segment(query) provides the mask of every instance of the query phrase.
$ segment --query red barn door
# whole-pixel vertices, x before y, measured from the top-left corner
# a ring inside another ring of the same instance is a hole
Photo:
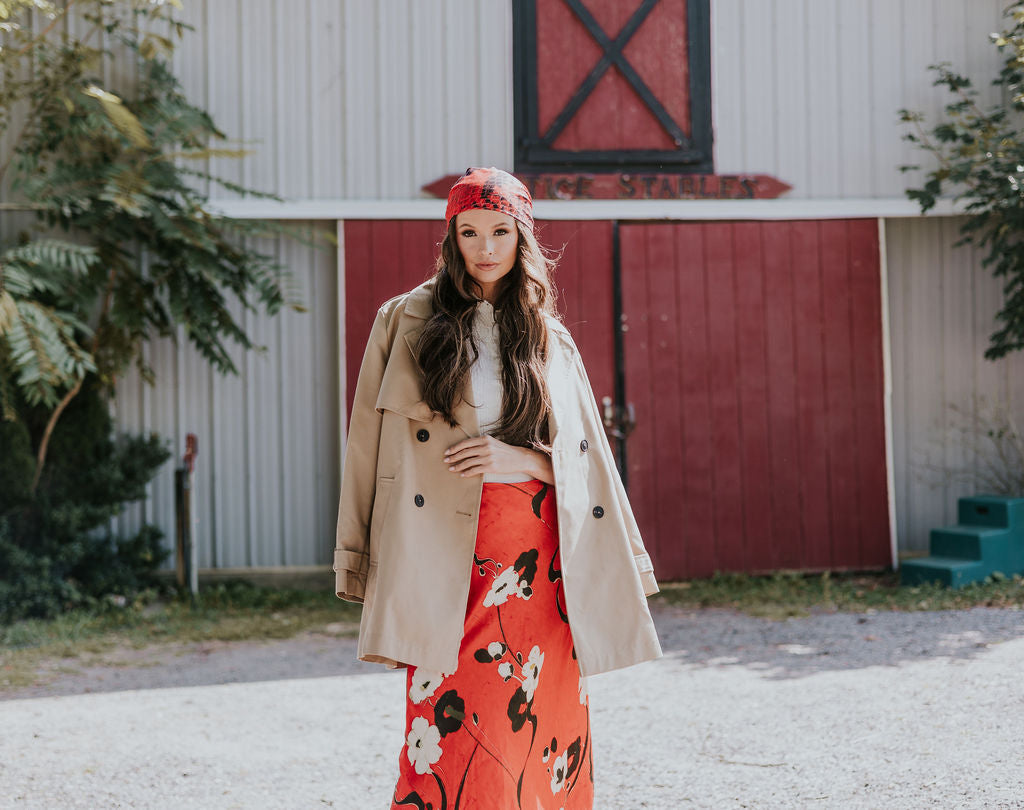
[[[876,221],[847,221],[694,223],[620,226],[623,348],[626,399],[634,405],[636,425],[627,442],[628,492],[661,579],[706,576],[716,571],[763,571],[776,569],[877,568],[891,564],[884,428],[880,270]]]

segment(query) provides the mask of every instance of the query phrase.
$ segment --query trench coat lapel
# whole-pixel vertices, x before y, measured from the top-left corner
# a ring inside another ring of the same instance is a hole
[[[401,316],[402,321],[408,319],[408,323],[400,323],[401,345],[391,352],[382,380],[376,406],[378,411],[391,410],[417,421],[430,422],[435,414],[423,399],[419,372],[415,359],[415,347],[430,309],[429,291],[421,286],[412,293],[409,304]],[[457,421],[459,429],[468,437],[476,436],[480,432],[476,409],[473,404],[464,397],[454,409],[453,414]]]

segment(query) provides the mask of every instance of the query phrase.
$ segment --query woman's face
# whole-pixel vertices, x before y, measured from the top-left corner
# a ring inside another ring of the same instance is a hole
[[[513,267],[517,256],[518,240],[518,229],[514,218],[506,214],[485,209],[471,209],[460,213],[455,217],[457,244],[469,275],[481,285],[483,297],[491,303],[495,302],[499,282]]]

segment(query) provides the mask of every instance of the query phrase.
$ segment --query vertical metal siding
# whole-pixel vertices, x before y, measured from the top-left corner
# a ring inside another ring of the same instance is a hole
[[[511,166],[513,143],[511,9],[509,2],[478,3],[471,0],[309,0],[299,3],[271,0],[205,2],[185,3],[185,17],[198,28],[181,41],[172,62],[189,98],[205,108],[235,143],[255,151],[247,160],[212,159],[207,166],[214,174],[289,198],[417,198],[422,185],[475,164]],[[208,190],[215,199],[235,198],[237,194],[214,185]]]
[[[182,40],[172,62],[189,98],[209,111],[231,139],[255,150],[244,162],[220,157],[207,163],[214,174],[290,198],[417,198],[423,184],[475,164],[511,166],[513,158],[511,2],[462,0],[307,0],[293,4],[280,0],[199,0],[185,4],[184,17],[198,28]],[[793,184],[792,197],[901,197],[915,175],[903,176],[897,167],[923,157],[903,141],[896,110],[905,106],[937,115],[947,95],[933,86],[928,64],[947,59],[976,79],[984,97],[993,98],[989,82],[1000,62],[987,34],[1000,26],[1003,0],[711,0],[712,88],[716,169],[721,172],[768,172]],[[234,193],[214,185],[209,191],[214,198],[234,198]]]
[[[338,486],[338,429],[337,268],[335,252],[283,239],[264,239],[253,247],[274,255],[294,273],[298,295],[310,310],[303,314],[286,308],[273,317],[232,309],[257,344],[267,346],[266,353],[230,351],[240,376],[221,377],[193,350],[180,330],[177,347],[170,341],[156,341],[146,348],[147,358],[158,374],[154,389],[143,383],[134,369],[119,381],[114,408],[117,429],[127,431],[156,431],[170,442],[174,454],[150,485],[148,502],[133,506],[113,522],[116,533],[136,532],[143,519],[163,528],[168,546],[173,546],[174,526],[173,472],[183,454],[186,433],[195,432],[200,440],[193,500],[201,567],[233,567],[324,564],[333,548]]]
[[[794,185],[788,196],[810,198],[901,197],[916,176],[900,174],[899,165],[922,162],[921,156],[900,138],[906,130],[898,121],[899,108],[920,109],[935,118],[949,95],[933,85],[927,65],[946,59],[975,79],[984,100],[994,99],[989,83],[1002,63],[987,34],[1001,27],[1003,0],[712,0],[712,89],[717,172],[767,172]]]
[[[956,498],[976,492],[976,483],[969,478],[984,464],[984,456],[958,438],[957,426],[964,422],[953,409],[957,407],[977,419],[976,396],[1012,407],[1018,421],[1024,421],[1024,355],[1016,354],[994,362],[982,358],[1002,299],[1001,286],[981,264],[981,253],[969,247],[954,247],[962,217],[929,220],[891,220],[886,223],[886,235],[893,380],[893,455],[898,538],[901,550],[926,550],[930,528],[956,522]],[[983,436],[976,446],[985,447]]]

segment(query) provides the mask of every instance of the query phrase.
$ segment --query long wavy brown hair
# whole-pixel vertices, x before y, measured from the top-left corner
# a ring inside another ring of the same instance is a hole
[[[501,419],[490,433],[505,443],[551,452],[546,418],[551,404],[544,373],[548,347],[548,329],[543,314],[555,316],[556,293],[550,278],[558,259],[542,249],[533,233],[517,222],[518,238],[516,263],[501,281],[494,304],[495,320],[499,327],[499,350],[503,388]],[[423,396],[426,403],[453,427],[457,424],[453,411],[461,400],[471,366],[480,353],[472,337],[472,321],[483,290],[468,272],[457,243],[455,217],[451,218],[436,261],[432,299],[433,314],[421,332],[416,348],[418,364],[423,375]]]

